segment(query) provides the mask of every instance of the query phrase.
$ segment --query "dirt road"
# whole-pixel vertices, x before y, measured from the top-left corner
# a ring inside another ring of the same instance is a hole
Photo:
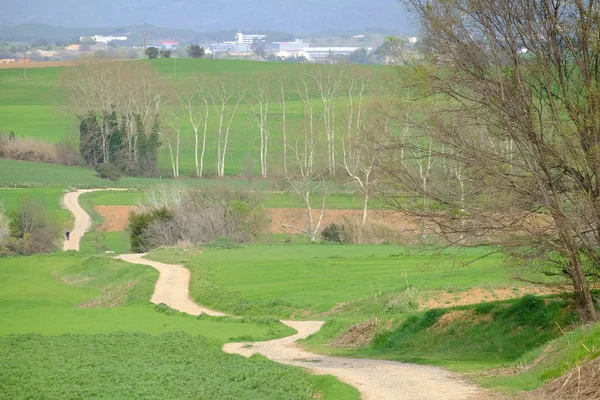
[[[192,301],[189,296],[189,291],[190,271],[180,265],[166,264],[144,259],[145,254],[123,254],[116,258],[132,263],[150,266],[158,270],[160,274],[155,286],[155,290],[150,301],[155,304],[163,303],[176,310],[193,315],[207,314],[213,316],[226,316],[226,314],[203,307]]]
[[[265,342],[243,343],[229,343],[222,348],[225,352],[242,355],[248,357],[255,353],[259,353],[276,362],[305,368],[316,374],[330,374],[357,388],[364,400],[424,400],[429,399],[444,400],[474,399],[484,397],[484,392],[453,374],[440,368],[377,360],[334,357],[320,355],[308,352],[300,348],[296,341],[307,337],[319,331],[324,321],[280,321],[296,330],[297,334],[281,339]],[[153,303],[164,303],[177,310],[196,315],[203,313],[218,316],[225,316],[226,314],[204,308],[194,303],[189,297],[189,287],[190,271],[180,265],[164,264],[144,259],[142,254],[130,254],[117,257],[128,262],[150,266],[157,269],[160,273],[152,299]],[[77,202],[79,195],[92,190],[84,190],[66,194],[63,205],[75,215],[75,225],[69,241],[65,241],[64,249],[78,250],[81,237],[91,227],[91,219]]]

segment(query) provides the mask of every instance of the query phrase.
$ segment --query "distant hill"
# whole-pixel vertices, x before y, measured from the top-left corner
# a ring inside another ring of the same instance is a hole
[[[236,31],[232,30],[213,32],[196,32],[191,30],[166,28],[147,24],[143,25],[116,27],[70,28],[52,26],[44,24],[24,24],[13,26],[0,26],[0,41],[13,42],[32,42],[38,39],[43,39],[49,42],[57,42],[72,43],[77,41],[81,36],[100,34],[105,35],[123,35],[129,37],[128,44],[142,44],[142,34],[146,33],[149,42],[165,39],[176,39],[184,44],[191,43],[233,40]],[[267,34],[271,40],[285,41],[294,39],[294,35],[284,32],[262,31],[260,33]]]
[[[240,29],[245,30],[280,31],[298,34],[306,34],[327,31],[358,31],[376,28],[408,34],[415,31],[402,5],[396,0],[305,0],[301,2],[294,0],[238,0],[234,1],[216,0],[205,0],[201,2],[193,0],[106,0],[97,2],[76,0],[28,0],[4,2],[0,20],[0,26],[27,24],[47,24],[66,28],[83,27],[133,26],[146,23],[152,25],[204,32]]]

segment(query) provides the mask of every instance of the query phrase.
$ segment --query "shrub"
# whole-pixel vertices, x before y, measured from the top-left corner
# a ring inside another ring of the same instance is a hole
[[[368,222],[364,224],[356,220],[347,218],[340,224],[333,223],[329,225],[323,230],[322,235],[323,239],[329,242],[360,244],[381,244],[398,243],[403,241],[398,232],[391,227],[378,223],[372,222]]]
[[[163,207],[163,208],[140,213],[133,213],[129,214],[129,223],[131,250],[135,252],[143,252],[151,249],[157,247],[155,238],[148,234],[149,231],[153,233],[155,232],[151,228],[159,225],[167,227],[173,218],[173,214],[168,209]]]
[[[343,238],[342,227],[334,223],[327,225],[324,229],[321,234],[325,241],[333,242],[342,243],[344,242]]]
[[[117,183],[121,176],[120,170],[115,166],[111,164],[101,163],[96,166],[96,171],[99,177],[103,179],[107,179]]]
[[[13,160],[37,162],[49,163],[67,165],[82,165],[81,160],[77,150],[75,144],[65,138],[57,144],[48,143],[35,138],[21,138],[14,135],[0,135],[0,157]]]
[[[4,240],[0,240],[0,255],[31,255],[41,253],[49,253],[56,250],[59,233],[58,227],[52,223],[44,204],[40,201],[35,199],[24,199],[21,203],[18,209],[9,213],[8,217],[3,216],[5,223],[8,222],[10,233],[9,237],[5,237]]]

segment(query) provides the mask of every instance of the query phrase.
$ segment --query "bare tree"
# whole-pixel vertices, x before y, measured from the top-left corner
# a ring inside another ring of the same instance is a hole
[[[175,110],[166,118],[168,122],[168,128],[161,130],[159,134],[163,137],[168,148],[170,157],[173,176],[175,178],[179,178],[179,167],[181,136],[182,122],[180,117]]]
[[[326,201],[328,193],[328,186],[326,178],[326,168],[322,169],[318,160],[324,158],[320,151],[321,143],[315,132],[315,122],[313,105],[307,80],[303,80],[298,92],[304,107],[304,128],[297,136],[293,142],[288,142],[289,161],[287,171],[283,176],[284,188],[291,194],[300,198],[306,206],[306,224],[302,226],[296,226],[278,222],[283,226],[294,229],[307,235],[310,241],[316,241],[325,212]],[[322,197],[319,212],[316,218],[313,214],[313,197],[317,193]]]
[[[182,106],[187,112],[187,118],[191,126],[194,133],[194,158],[197,177],[201,177],[203,174],[205,152],[208,127],[208,120],[210,111],[209,102],[210,96],[209,89],[204,85],[200,79],[196,79],[190,93],[180,95],[179,101]],[[202,138],[200,141],[199,133],[202,128]]]
[[[328,166],[330,176],[335,175],[336,169],[336,152],[335,148],[336,124],[336,109],[338,98],[340,94],[344,77],[345,70],[341,68],[330,66],[318,67],[311,75],[316,85],[317,91],[322,103],[322,117],[324,125],[324,131],[326,135],[328,152],[327,153],[329,163]]]
[[[216,112],[218,119],[218,129],[216,134],[217,146],[217,176],[221,178],[225,176],[225,170],[227,151],[229,142],[232,123],[238,110],[240,104],[245,97],[246,90],[242,89],[239,84],[235,86],[226,82],[222,82],[211,89],[211,100]]]
[[[3,205],[3,204],[0,203],[0,242],[4,241],[6,239],[10,236],[10,227],[9,225],[10,221],[6,215],[6,210]]]
[[[444,146],[444,152],[432,148],[434,155],[465,164],[460,173],[478,185],[476,194],[463,201],[465,213],[462,225],[468,224],[472,235],[492,232],[518,235],[518,241],[503,240],[505,244],[519,248],[519,252],[540,261],[548,275],[566,278],[573,287],[576,309],[585,321],[597,321],[600,317],[590,290],[591,283],[600,278],[600,256],[597,250],[600,240],[600,125],[595,122],[600,114],[600,92],[597,78],[600,74],[599,52],[600,40],[597,31],[600,9],[595,1],[565,1],[543,0],[532,2],[496,0],[486,2],[409,0],[410,5],[423,18],[425,62],[412,79],[427,88],[423,93],[443,101],[429,118],[414,122]],[[428,197],[447,207],[461,207],[457,202],[430,184],[427,190]],[[389,168],[391,179],[402,180],[403,172]],[[427,146],[411,143],[424,151]],[[531,229],[532,221],[537,221],[537,229]]]
[[[142,200],[138,202],[138,208],[146,211],[164,208],[171,208],[180,206],[183,202],[185,195],[185,185],[177,183],[179,184],[168,185],[164,184],[154,186],[144,191],[144,196]]]
[[[342,142],[343,166],[357,188],[363,199],[362,225],[366,223],[368,214],[368,205],[377,181],[375,174],[377,156],[383,139],[389,134],[389,118],[379,113],[376,106],[371,106],[368,112],[372,117],[368,120],[365,115],[366,105],[364,100],[365,90],[369,81],[365,79],[357,79],[350,83],[346,97],[347,107],[346,113],[347,121],[346,133]]]
[[[280,93],[279,102],[280,100],[282,121],[281,123],[283,138],[283,160],[284,174],[288,174],[288,156],[287,152],[288,148],[287,137],[287,103],[286,88],[284,80],[284,77],[280,76],[278,79]]]
[[[250,118],[256,125],[259,131],[260,141],[260,153],[261,175],[263,178],[267,178],[268,161],[268,153],[270,137],[269,115],[270,109],[270,79],[266,76],[258,76],[254,78],[254,84],[250,91],[249,112]]]

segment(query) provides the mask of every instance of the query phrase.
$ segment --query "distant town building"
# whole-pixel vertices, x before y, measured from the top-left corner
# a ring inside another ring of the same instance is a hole
[[[264,50],[271,52],[288,51],[286,52],[304,51],[309,48],[309,44],[298,40],[293,42],[274,42],[266,45]]]
[[[161,41],[160,47],[158,48],[162,48],[164,50],[177,50],[180,46],[180,45],[178,41]]]
[[[72,44],[70,45],[65,47],[65,50],[70,51],[79,51],[81,47],[81,45],[77,44]]]
[[[158,49],[167,50],[175,50],[179,49],[180,45],[179,42],[175,41],[159,41],[161,42],[149,44],[147,47],[154,47]]]
[[[309,55],[311,59],[320,58],[324,58],[328,57],[332,55],[341,55],[345,56],[350,54],[357,50],[363,47],[310,47],[305,50]],[[366,48],[367,51],[372,51],[372,48]]]
[[[260,41],[264,41],[266,37],[266,35],[253,34],[246,35],[241,32],[237,32],[234,39],[236,43],[245,44],[250,44],[255,43],[253,42],[257,40]]]
[[[13,63],[17,61],[16,59],[0,59],[0,64],[6,64]]]
[[[93,41],[97,43],[102,43],[107,44],[112,41],[125,41],[128,39],[127,36],[112,36],[94,35],[92,36],[88,36],[80,37],[80,41]]]

